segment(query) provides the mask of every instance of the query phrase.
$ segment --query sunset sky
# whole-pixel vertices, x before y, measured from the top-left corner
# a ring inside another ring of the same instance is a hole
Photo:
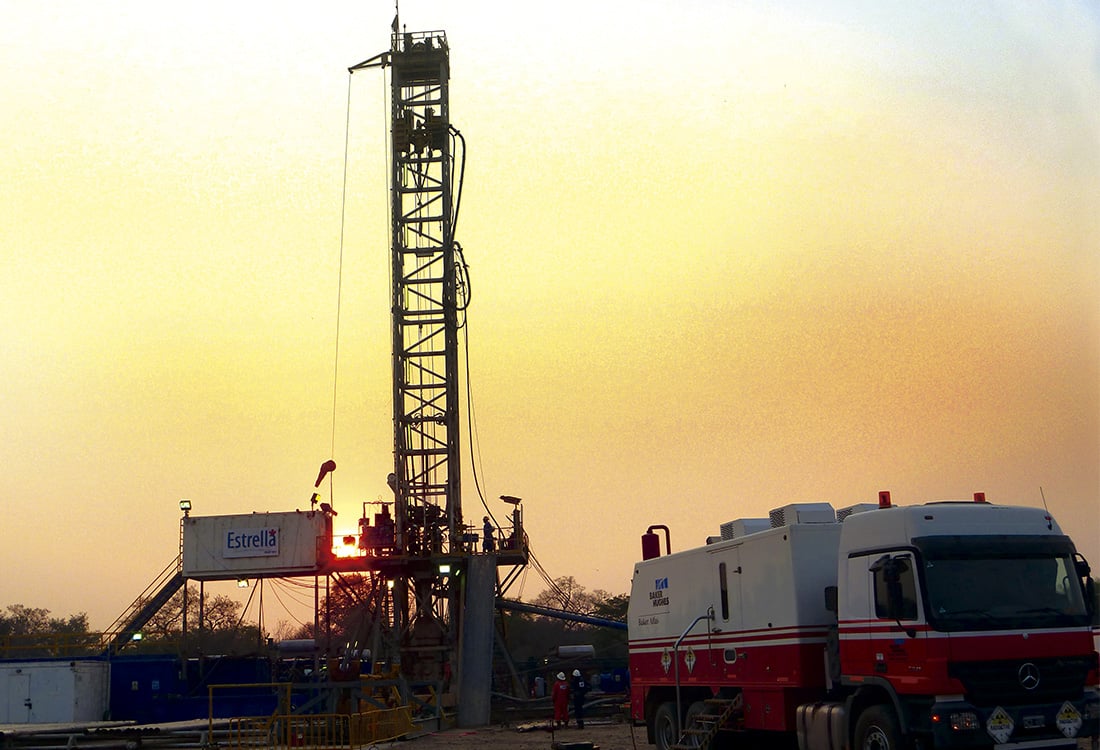
[[[794,502],[871,503],[887,488],[899,505],[985,494],[998,503],[1048,506],[1100,573],[1100,9],[1090,0],[955,2],[783,1],[405,2],[400,21],[411,31],[445,29],[451,46],[451,119],[469,144],[459,232],[474,290],[468,325],[475,450],[464,444],[466,518],[483,516],[467,462],[474,456],[486,497],[523,496],[532,550],[551,576],[573,575],[586,588],[626,593],[647,525],[669,524],[674,550],[699,544],[726,522]],[[191,498],[198,516],[305,508],[320,464],[331,456],[337,522],[352,531],[363,504],[391,497],[384,478],[392,470],[386,78],[377,69],[348,74],[347,68],[388,48],[393,2],[260,3],[43,0],[0,7],[0,102],[5,164],[0,182],[0,498],[0,608],[17,603],[65,615],[87,611],[93,628],[106,628],[179,552],[179,498]],[[545,587],[532,573],[514,594],[530,599]],[[269,598],[263,616],[269,624],[292,617]],[[334,376],[339,291],[339,378]]]

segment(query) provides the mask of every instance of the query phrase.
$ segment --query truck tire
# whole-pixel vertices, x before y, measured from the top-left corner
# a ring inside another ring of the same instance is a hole
[[[691,728],[704,729],[707,727],[696,720],[697,715],[709,713],[706,704],[701,701],[695,701],[688,707],[684,721],[684,728]],[[701,743],[698,736],[689,736],[683,743],[699,750],[708,750],[711,744],[710,740]]]
[[[658,706],[654,716],[654,738],[657,750],[669,750],[679,739],[677,735],[676,708],[675,704],[671,702],[664,702]]]
[[[855,750],[902,750],[902,740],[898,721],[892,708],[884,705],[875,705],[867,708],[860,716],[856,724],[855,737]]]

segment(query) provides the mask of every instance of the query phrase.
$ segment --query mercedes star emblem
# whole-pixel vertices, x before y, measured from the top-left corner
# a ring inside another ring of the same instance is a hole
[[[1021,665],[1018,671],[1018,679],[1021,686],[1026,690],[1033,690],[1038,687],[1040,680],[1040,673],[1038,667],[1030,661]]]

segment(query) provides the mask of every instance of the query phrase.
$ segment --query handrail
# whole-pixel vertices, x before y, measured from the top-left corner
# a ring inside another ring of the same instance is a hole
[[[116,635],[107,643],[102,644],[105,655],[109,655],[122,647],[163,607],[168,603],[178,590],[186,585],[186,580],[181,570],[177,570],[170,578],[164,579],[159,588],[150,596],[143,595],[132,605]],[[169,572],[171,568],[166,568],[161,577]],[[111,628],[119,627],[118,621]],[[152,585],[147,591],[152,590]]]
[[[151,597],[178,573],[182,571],[183,563],[182,553],[169,563],[122,614],[104,631],[113,632],[121,631],[131,618],[148,602]]]
[[[271,717],[264,717],[270,721],[280,715],[289,715],[290,711],[292,683],[288,682],[273,682],[271,683],[227,683],[211,684],[207,685],[208,693],[208,727],[212,734],[214,726],[214,702],[215,690],[223,689],[258,688],[270,688],[281,691],[281,705]],[[289,734],[282,738],[284,744],[289,745]],[[283,730],[285,734],[288,730],[284,725]],[[237,728],[239,736],[240,727],[238,723]]]
[[[0,658],[6,659],[15,658],[35,658],[55,656],[64,656],[93,655],[98,652],[101,634],[96,632],[70,633],[62,632],[46,632],[44,633],[27,633],[0,635]]]
[[[703,615],[698,616],[683,632],[676,641],[673,648],[674,674],[675,682],[676,702],[675,733],[678,742],[682,732],[680,723],[681,711],[680,676],[678,652],[680,645],[690,632],[700,621],[704,620],[713,621],[715,618],[713,607],[708,607],[707,612]],[[710,634],[710,630],[708,627],[708,638]]]
[[[216,690],[271,689],[280,698],[273,713],[263,716],[230,718],[227,746],[231,750],[279,750],[296,746],[340,750],[352,750],[399,738],[413,731],[412,706],[396,693],[393,697],[399,704],[392,707],[345,713],[297,713],[292,706],[292,691],[295,685],[289,682],[266,683],[232,683],[208,685],[208,733],[213,737],[215,696]],[[392,681],[383,680],[384,686],[396,690]],[[361,681],[361,688],[373,681]]]

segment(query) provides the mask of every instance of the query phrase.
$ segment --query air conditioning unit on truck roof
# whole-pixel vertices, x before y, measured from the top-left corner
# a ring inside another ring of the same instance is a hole
[[[772,528],[771,520],[767,518],[748,518],[744,519],[739,519],[721,524],[720,529],[721,534],[720,538],[724,541],[743,537],[747,535]]]
[[[772,527],[778,527],[803,523],[832,523],[836,521],[836,513],[829,503],[800,503],[798,504],[790,504],[771,511],[769,517]]]
[[[853,514],[876,509],[880,506],[870,503],[860,503],[838,509],[837,508],[836,515],[837,521],[843,522],[847,517]]]
[[[972,501],[899,507],[883,492],[878,506],[859,505],[841,516],[826,504],[789,505],[771,513],[771,527],[673,553],[667,527],[664,551],[647,543],[647,557],[635,565],[628,615],[632,719],[646,724],[648,739],[662,749],[705,746],[721,732],[775,732],[797,737],[801,750],[899,750],[903,747],[1026,749],[1075,745],[1079,739],[1100,736],[1100,670],[1090,631],[1091,581],[1086,564],[1049,514],[1041,509],[988,504],[981,494]]]

